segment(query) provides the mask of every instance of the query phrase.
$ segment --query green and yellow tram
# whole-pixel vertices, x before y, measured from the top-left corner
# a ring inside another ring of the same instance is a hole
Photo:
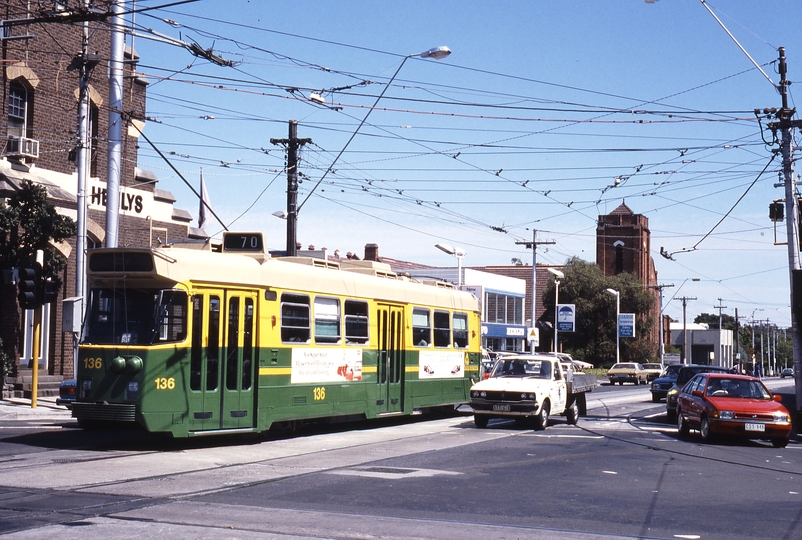
[[[360,418],[410,414],[465,403],[480,363],[480,321],[476,297],[442,284],[421,283],[393,273],[386,264],[358,260],[336,263],[302,257],[272,258],[264,252],[261,233],[226,233],[219,251],[175,247],[98,249],[88,252],[89,300],[78,354],[77,395],[72,414],[84,425],[99,422],[132,422],[152,432],[171,433],[174,437],[264,431],[275,425],[290,425],[315,419]]]

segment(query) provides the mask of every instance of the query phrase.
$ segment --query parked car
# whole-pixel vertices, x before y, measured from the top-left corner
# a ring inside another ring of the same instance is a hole
[[[789,377],[793,377],[794,373],[793,368],[786,368],[781,371],[780,377],[782,378]]]
[[[702,373],[718,372],[725,373],[734,373],[734,370],[721,366],[691,364],[682,366],[677,375],[677,379],[672,387],[668,392],[666,396],[666,411],[669,422],[676,422],[676,416],[677,398],[682,388],[696,375]]]
[[[624,382],[631,382],[636,385],[643,384],[647,384],[647,375],[641,364],[632,362],[626,363],[618,363],[614,365],[609,369],[607,374],[609,381],[613,384],[617,383],[622,386]]]
[[[683,387],[678,396],[677,407],[677,426],[679,434],[683,436],[687,435],[691,429],[697,429],[705,442],[711,442],[716,436],[723,435],[752,439],[769,440],[775,448],[785,447],[788,442],[792,426],[790,413],[780,402],[782,398],[778,395],[773,396],[763,383],[755,377],[724,373],[703,373],[695,376]]]
[[[76,386],[77,384],[76,379],[68,379],[61,382],[59,388],[59,396],[56,400],[56,404],[64,406],[71,409],[76,397]]]
[[[646,372],[647,376],[647,382],[651,382],[657,378],[662,374],[663,370],[663,365],[659,363],[645,363],[641,365]]]
[[[684,366],[681,364],[669,364],[663,371],[658,378],[653,380],[650,389],[652,396],[652,401],[656,403],[665,398],[670,389],[674,386],[679,370]]]

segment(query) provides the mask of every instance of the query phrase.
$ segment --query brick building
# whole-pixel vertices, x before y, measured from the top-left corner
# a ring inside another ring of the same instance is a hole
[[[598,217],[596,240],[596,262],[605,276],[629,273],[635,275],[644,286],[652,290],[655,298],[653,319],[656,323],[652,328],[649,335],[650,340],[654,345],[654,350],[658,352],[659,344],[660,299],[657,287],[657,274],[651,254],[649,221],[646,216],[634,213],[624,202],[608,214]]]
[[[5,201],[26,179],[46,188],[49,200],[60,214],[76,219],[78,189],[75,159],[77,144],[79,77],[72,60],[81,50],[81,23],[33,22],[7,27],[2,42],[3,51],[2,76],[4,106],[0,126],[0,133],[6,141],[0,164],[0,198]],[[120,188],[119,245],[148,246],[199,233],[190,227],[192,215],[174,207],[175,198],[169,193],[158,189],[156,175],[137,167],[139,133],[126,119],[123,130]],[[90,50],[100,60],[91,72],[89,88],[89,177],[86,186],[86,243],[88,249],[103,245],[106,216],[105,201],[109,112],[108,60],[110,48],[110,26],[108,22],[89,22]],[[20,311],[16,298],[17,287],[6,284],[0,290],[0,334],[5,352],[16,360],[17,371],[23,374],[30,364],[32,311]],[[61,301],[44,307],[40,369],[43,375],[73,377],[74,334],[61,331]],[[126,47],[122,109],[135,119],[145,119],[147,81],[136,72],[138,57]],[[39,8],[52,9],[53,3],[32,3],[25,0],[7,0],[2,8],[3,20],[37,19],[45,15]],[[61,278],[64,285],[59,294],[60,299],[74,296],[76,288],[76,242],[75,237],[57,248],[69,261]],[[145,123],[133,119],[141,129]]]

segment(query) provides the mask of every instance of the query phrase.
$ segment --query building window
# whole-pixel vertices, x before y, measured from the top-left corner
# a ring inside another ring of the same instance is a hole
[[[619,274],[624,272],[624,245],[622,241],[618,241],[614,243],[615,249],[615,273]]]
[[[90,112],[89,140],[90,170],[90,175],[94,177],[98,177],[98,165],[99,131],[99,107],[92,102],[90,102],[89,112]]]
[[[488,292],[486,295],[486,322],[492,323],[511,324],[515,324],[519,325],[523,324],[523,297],[512,296]]]
[[[8,105],[8,135],[16,137],[25,137],[32,138],[33,116],[33,91],[29,89],[16,79],[9,84]]]

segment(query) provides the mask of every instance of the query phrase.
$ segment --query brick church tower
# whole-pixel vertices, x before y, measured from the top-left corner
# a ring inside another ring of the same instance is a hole
[[[650,338],[654,343],[657,351],[659,340],[659,322],[660,313],[659,292],[655,287],[657,283],[657,274],[650,250],[650,234],[648,218],[643,215],[635,213],[623,202],[609,214],[598,217],[597,233],[596,262],[606,277],[623,273],[629,273],[635,275],[645,287],[650,287],[655,296],[654,320],[655,324],[650,334]]]

